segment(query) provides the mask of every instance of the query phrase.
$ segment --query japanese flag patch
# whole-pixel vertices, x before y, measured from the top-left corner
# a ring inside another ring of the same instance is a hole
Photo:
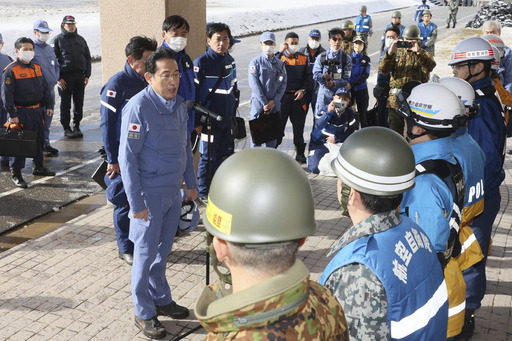
[[[129,127],[129,131],[134,132],[140,132],[140,126],[141,128],[140,124],[132,123],[130,123]]]
[[[256,69],[254,65],[253,65],[248,69],[250,69],[250,73],[256,73]]]
[[[194,66],[194,72],[199,72],[199,67],[198,66]]]
[[[110,97],[115,98],[116,96],[116,92],[112,90],[107,90],[107,94],[106,92],[107,97]]]

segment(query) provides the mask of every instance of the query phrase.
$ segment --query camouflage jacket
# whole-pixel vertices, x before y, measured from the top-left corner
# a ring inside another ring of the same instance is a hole
[[[351,340],[390,340],[390,332],[387,320],[387,299],[384,286],[373,272],[367,267],[358,263],[353,263],[338,269],[327,279],[325,286],[330,289],[341,303],[346,315]],[[398,211],[394,210],[389,212],[373,215],[350,228],[333,246],[328,256],[336,254],[341,248],[358,239],[365,236],[385,231],[401,223],[401,218]]]
[[[218,284],[211,285],[205,288],[198,299],[195,306],[195,314],[201,324],[209,332],[204,340],[348,340],[348,331],[344,314],[339,303],[331,292],[318,283],[309,280],[309,272],[303,263],[297,260],[295,264],[285,272],[242,291],[225,296],[225,292],[221,291]]]
[[[404,84],[410,81],[416,80],[424,83],[429,80],[430,72],[435,68],[436,64],[431,54],[423,49],[420,49],[418,54],[412,51],[405,49],[397,49],[396,54],[390,55],[386,52],[379,65],[379,71],[385,75],[391,73],[390,88],[390,95],[388,99],[387,106],[388,108],[397,109],[396,98],[397,90],[393,89],[401,89]]]
[[[351,56],[353,51],[354,51],[353,47],[353,43],[352,40],[347,40],[343,39],[341,45],[341,50],[346,53],[350,56]]]

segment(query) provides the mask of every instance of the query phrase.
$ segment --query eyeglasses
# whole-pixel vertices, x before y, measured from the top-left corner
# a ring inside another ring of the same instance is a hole
[[[177,73],[161,75],[158,76],[163,79],[167,79],[172,78],[170,79],[176,80],[180,79],[182,75],[182,73],[178,72]]]
[[[340,41],[340,42],[344,39],[342,38],[331,38],[331,40],[333,40],[335,42]]]
[[[472,65],[469,63],[465,63],[463,64],[457,64],[451,65],[452,69],[457,70],[458,70],[464,67]]]

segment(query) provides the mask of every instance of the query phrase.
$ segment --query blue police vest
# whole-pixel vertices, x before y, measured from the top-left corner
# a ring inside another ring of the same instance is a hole
[[[423,46],[425,46],[426,42],[431,39],[432,34],[434,30],[436,27],[436,25],[431,22],[426,26],[422,23],[418,24],[418,26],[420,30],[420,35],[422,39],[421,44]]]
[[[331,261],[321,276],[320,282],[323,286],[332,273],[339,268],[352,263],[360,263],[369,268],[379,279],[384,286],[387,298],[387,318],[392,340],[442,340],[446,339],[448,313],[448,296],[446,284],[441,267],[425,233],[407,217],[402,217],[402,223],[388,230],[361,238],[343,247]]]
[[[366,17],[361,17],[361,15],[358,15],[356,19],[355,31],[358,32],[366,33],[369,32],[369,28],[370,16],[368,15],[364,16]]]

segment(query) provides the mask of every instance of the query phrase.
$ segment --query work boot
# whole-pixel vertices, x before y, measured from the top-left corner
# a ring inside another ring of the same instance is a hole
[[[59,150],[50,146],[50,145],[44,147],[44,151],[53,155],[57,155],[59,152]]]
[[[450,28],[450,26],[451,25],[447,24],[446,28]]]
[[[135,324],[146,336],[150,338],[159,339],[165,337],[167,333],[165,328],[157,318],[157,315],[150,319],[146,320],[135,316]]]
[[[73,132],[76,136],[77,137],[81,138],[82,136],[83,138],[83,134],[79,127],[79,125],[75,125],[73,128]]]
[[[189,311],[188,308],[179,305],[174,301],[169,304],[164,306],[156,306],[156,311],[158,316],[169,316],[175,319],[181,319],[185,318],[189,315]]]
[[[26,182],[24,180],[21,173],[21,170],[19,169],[10,168],[12,176],[12,180],[17,187],[22,188],[28,188],[28,186]]]
[[[126,262],[127,264],[131,266],[133,263],[133,254],[129,253],[122,253],[119,249],[118,254],[119,258]]]
[[[471,339],[473,335],[475,326],[475,318],[474,320],[475,315],[474,314],[475,310],[470,310],[466,309],[465,314],[465,318],[461,333],[454,337],[454,341],[467,341]]]
[[[456,24],[454,23],[452,28],[455,28]]]
[[[35,165],[33,169],[33,170],[32,174],[36,176],[54,176],[57,174],[47,169],[42,165]]]
[[[305,150],[306,145],[304,142],[304,144],[296,146],[296,150],[297,156],[296,154],[295,160],[301,164],[305,164],[306,163]]]
[[[64,131],[64,136],[70,138],[75,138],[78,136],[69,128],[65,128]]]

